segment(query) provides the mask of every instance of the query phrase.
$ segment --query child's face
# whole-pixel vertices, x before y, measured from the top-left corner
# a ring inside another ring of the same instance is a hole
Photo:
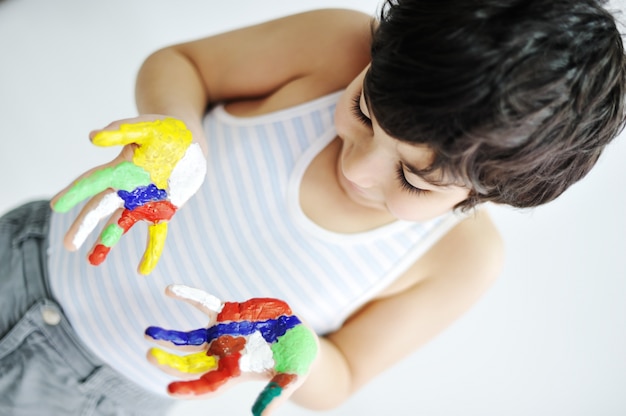
[[[387,212],[399,219],[411,221],[422,221],[431,219],[450,210],[457,204],[468,197],[469,191],[466,187],[452,185],[446,186],[434,185],[412,172],[429,167],[434,153],[426,146],[407,143],[393,138],[383,131],[369,111],[361,89],[367,67],[348,87],[338,102],[335,118],[335,122],[338,134],[342,141],[342,147],[338,158],[337,175],[339,184],[351,200],[363,206]]]

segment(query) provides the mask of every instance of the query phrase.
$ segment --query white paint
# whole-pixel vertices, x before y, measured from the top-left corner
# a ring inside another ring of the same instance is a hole
[[[169,290],[176,296],[181,299],[188,300],[199,304],[209,310],[218,313],[223,309],[223,302],[218,298],[200,289],[190,287],[185,285],[177,284],[173,284],[169,286]]]
[[[80,248],[88,236],[102,219],[109,216],[118,209],[124,206],[124,202],[114,191],[104,196],[95,208],[94,208],[87,213],[83,219],[73,239],[72,243],[76,249]]]
[[[274,363],[272,350],[259,331],[256,331],[247,338],[246,344],[239,362],[240,369],[244,372],[250,372],[261,373],[274,368]]]
[[[198,143],[192,143],[188,148],[185,154],[174,168],[168,180],[169,190],[169,201],[177,207],[181,207],[199,188],[202,184],[206,175],[206,160],[202,151]]]
[[[322,413],[326,416],[393,414],[403,415],[482,416],[626,415],[626,330],[626,263],[623,256],[626,245],[626,192],[619,190],[620,179],[626,177],[626,133],[608,148],[591,174],[550,205],[529,212],[499,208],[493,213],[507,245],[507,255],[503,274],[487,296],[463,318],[415,354],[370,382],[339,408]],[[4,135],[13,139],[0,141],[0,169],[5,178],[0,212],[5,212],[22,202],[57,192],[79,173],[118,156],[119,147],[97,148],[84,138],[86,133],[108,122],[136,114],[132,91],[137,69],[146,56],[165,45],[190,40],[288,14],[323,7],[355,8],[371,14],[379,7],[380,0],[290,0],[186,1],[148,0],[92,2],[77,0],[44,0],[16,1],[0,0],[0,55],[7,64],[0,66],[0,106],[2,110]],[[168,416],[215,415],[250,415],[250,398],[257,396],[261,385],[253,382],[238,385],[209,400],[177,400]],[[286,401],[275,415],[312,416],[313,412]],[[87,14],[90,26],[105,26],[114,13],[119,31],[85,30]],[[612,6],[623,10],[619,20],[626,21],[626,0],[610,0]],[[94,83],[94,79],[105,65],[108,71],[106,81]],[[32,77],[32,69],[45,60],[47,69]],[[81,50],[81,59],[66,59],[71,50]],[[81,156],[68,160],[68,148]],[[115,65],[106,64],[114,55]]]

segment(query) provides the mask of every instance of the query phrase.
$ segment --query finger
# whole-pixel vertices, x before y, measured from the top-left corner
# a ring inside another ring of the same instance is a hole
[[[100,221],[111,216],[118,210],[123,207],[124,201],[113,191],[106,191],[91,199],[83,208],[66,234],[65,243],[66,248],[72,251],[80,248],[86,239],[93,231]]]
[[[185,302],[193,306],[210,317],[213,317],[223,309],[223,302],[218,298],[200,289],[195,288],[180,284],[172,284],[167,286],[165,292],[168,296]]]
[[[110,123],[106,126],[102,128],[94,130],[90,132],[89,136],[91,140],[99,133],[107,130],[111,131],[115,130],[119,130],[122,125],[126,124],[130,124],[142,122],[151,122],[160,119],[167,118],[161,115],[151,114],[153,115],[143,115],[136,117],[117,120]]]
[[[160,368],[165,372],[179,378],[190,378],[190,375],[195,375],[202,374],[217,368],[217,359],[211,355],[207,355],[206,351],[203,351],[180,356],[176,354],[173,354],[159,348],[151,348],[148,352],[148,360]]]
[[[167,330],[156,326],[151,326],[146,329],[145,334],[149,339],[156,341],[163,341],[171,344],[174,346],[188,346],[186,345],[200,346],[207,343],[207,330],[204,328],[188,331]]]
[[[212,379],[207,380],[203,376],[198,379],[172,382],[168,386],[168,393],[174,397],[187,398],[200,398],[205,399],[224,391],[227,384],[234,384],[235,380],[230,380],[226,377],[222,376],[217,376],[220,378],[216,381]]]
[[[150,139],[151,127],[154,123],[150,121],[137,121],[130,119],[126,120],[121,120],[110,124],[103,129],[93,131],[90,135],[92,143],[98,146],[107,147],[118,145],[125,145],[133,143],[141,145]]]
[[[149,229],[147,246],[138,269],[139,273],[146,275],[150,273],[156,265],[164,248],[168,226],[168,222],[173,216],[177,209],[170,201],[164,200],[152,200],[148,202],[142,201],[140,205],[134,206],[131,208],[126,204],[128,211],[124,213],[118,224],[125,232],[138,221],[145,221],[151,224]]]
[[[123,218],[129,216],[129,210],[125,209],[120,209],[115,212],[109,219],[101,232],[97,241],[92,248],[88,255],[89,262],[93,265],[100,265],[105,260],[113,246],[118,242],[123,234],[132,226],[127,224],[128,228],[123,228],[119,225]]]
[[[148,244],[138,270],[140,274],[147,275],[154,269],[163,251],[167,234],[168,224],[166,220],[149,226]]]
[[[284,373],[277,373],[270,381],[261,392],[255,401],[252,408],[252,414],[255,416],[268,416],[278,407],[288,399],[302,382],[303,379],[294,374]]]
[[[87,177],[91,176],[94,172],[99,171],[108,167],[115,166],[123,162],[127,161],[131,161],[134,153],[132,146],[125,146],[116,158],[109,162],[90,169],[82,174],[78,177],[69,185],[57,193],[51,200],[51,208],[55,209],[58,200],[70,190],[74,185],[74,184]]]
[[[158,340],[153,339],[153,338],[146,334],[144,334],[144,338],[148,341],[152,342],[158,346],[169,349],[175,349],[175,351],[182,353],[193,353],[206,351],[207,344],[195,345],[176,345],[168,341]]]
[[[109,188],[126,190],[130,191],[140,186],[148,186],[151,182],[149,173],[140,167],[130,162],[123,162],[113,166],[109,166],[93,171],[88,175],[83,177],[77,181],[62,195],[53,202],[53,210],[63,213],[68,211],[78,203],[99,193]]]
[[[99,171],[108,167],[116,165],[120,163],[119,156],[114,160],[106,164],[101,165],[91,169],[85,172],[77,178],[70,184],[57,193],[51,200],[50,205],[52,209],[58,212],[58,210],[56,207],[59,199],[60,199],[74,187],[76,183],[87,177],[91,176],[94,172]]]
[[[119,127],[113,130],[111,125],[106,129],[95,132],[92,137],[92,142],[99,146],[105,146],[124,145],[132,143],[143,145],[152,145],[156,142],[169,142],[168,147],[181,145],[185,148],[191,143],[192,139],[191,134],[182,121],[172,118],[165,118],[152,121],[143,121],[123,123],[119,123]]]

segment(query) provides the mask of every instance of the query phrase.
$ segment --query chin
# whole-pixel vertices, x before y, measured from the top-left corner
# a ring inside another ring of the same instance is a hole
[[[366,208],[383,213],[394,216],[395,217],[396,216],[392,213],[390,211],[384,203],[382,202],[375,201],[363,199],[357,200],[353,199],[354,202],[365,208]]]

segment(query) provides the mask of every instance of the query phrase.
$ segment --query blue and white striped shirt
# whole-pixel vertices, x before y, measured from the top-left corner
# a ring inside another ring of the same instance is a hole
[[[86,262],[86,254],[97,236],[91,236],[79,252],[71,253],[62,248],[63,236],[78,212],[78,208],[67,214],[53,214],[51,226],[50,281],[52,290],[78,335],[103,361],[151,391],[166,395],[166,385],[172,378],[151,366],[144,357],[150,345],[143,337],[144,328],[152,325],[181,330],[188,330],[207,326],[206,317],[189,305],[164,297],[163,290],[169,283],[179,283],[203,289],[223,300],[241,301],[254,297],[274,297],[287,301],[299,316],[321,335],[335,330],[357,309],[391,283],[458,221],[458,217],[449,214],[425,223],[398,221],[377,229],[357,234],[340,234],[323,229],[305,216],[299,204],[299,187],[305,170],[314,157],[335,137],[334,112],[339,92],[294,107],[261,116],[243,118],[229,115],[221,105],[212,110],[204,120],[209,149],[207,178],[200,191],[178,211],[170,223],[165,249],[156,269],[147,277],[135,273],[146,244],[147,229],[144,224],[137,224],[115,245],[103,265],[95,267]]]

